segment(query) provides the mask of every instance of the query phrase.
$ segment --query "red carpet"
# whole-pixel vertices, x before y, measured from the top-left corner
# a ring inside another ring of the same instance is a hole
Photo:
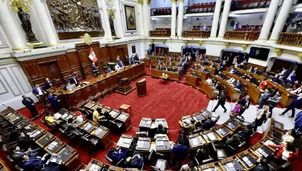
[[[183,116],[192,114],[201,110],[207,106],[209,100],[199,91],[184,84],[173,82],[161,83],[158,79],[154,79],[149,76],[145,76],[147,84],[147,95],[144,97],[138,97],[136,90],[125,96],[120,94],[114,93],[106,97],[98,102],[115,109],[119,109],[120,105],[125,104],[131,105],[131,119],[133,127],[124,134],[134,135],[137,130],[137,128],[142,117],[161,118],[166,118],[169,126],[169,136],[170,140],[175,141],[180,127],[178,123],[179,119]],[[88,164],[92,157],[102,161],[108,163],[104,157],[107,153],[108,149],[115,146],[114,143],[105,150],[100,150],[94,155],[88,154],[85,144],[80,143],[71,146],[79,152],[80,157],[84,164]],[[250,146],[258,142],[262,138],[262,134],[257,134],[249,141],[248,146]],[[61,133],[57,132],[52,133],[64,142],[69,143],[67,139],[61,136]],[[31,118],[28,110],[25,108],[18,111],[27,117]],[[117,142],[120,136],[118,135],[112,135],[112,141]],[[37,118],[34,122],[47,130],[47,129]],[[36,106],[41,110],[41,104]],[[134,81],[131,85],[135,86]]]

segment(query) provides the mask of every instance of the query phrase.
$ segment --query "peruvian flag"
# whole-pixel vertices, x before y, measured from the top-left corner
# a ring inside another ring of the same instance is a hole
[[[92,47],[90,47],[89,58],[89,59],[95,63],[97,60],[97,56],[96,58],[95,52],[94,52]]]

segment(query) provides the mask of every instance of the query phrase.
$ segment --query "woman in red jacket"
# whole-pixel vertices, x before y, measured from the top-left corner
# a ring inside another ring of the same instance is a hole
[[[279,145],[267,145],[270,147],[274,148],[278,148],[278,150],[275,156],[277,159],[281,159],[287,161],[292,161],[297,157],[297,153],[292,151],[296,151],[295,150],[293,147],[293,143],[294,139],[291,135],[285,134],[282,139],[283,139],[282,143]]]

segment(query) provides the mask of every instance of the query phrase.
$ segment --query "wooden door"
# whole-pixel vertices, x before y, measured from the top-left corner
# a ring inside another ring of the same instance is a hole
[[[39,66],[42,72],[43,76],[55,81],[55,86],[60,86],[65,83],[64,82],[58,65],[57,62],[51,62],[47,63],[39,64]]]
[[[117,54],[124,63],[125,63],[125,58],[126,60],[125,56],[126,56],[124,53],[124,48],[118,48],[117,49],[116,48]],[[115,60],[115,62],[116,62],[116,61]]]

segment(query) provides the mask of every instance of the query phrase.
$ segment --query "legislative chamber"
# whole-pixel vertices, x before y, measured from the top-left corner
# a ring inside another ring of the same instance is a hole
[[[62,0],[1,0],[0,8],[0,171],[128,171],[132,170],[165,171],[300,171],[302,167],[302,30],[302,0],[296,0]]]

